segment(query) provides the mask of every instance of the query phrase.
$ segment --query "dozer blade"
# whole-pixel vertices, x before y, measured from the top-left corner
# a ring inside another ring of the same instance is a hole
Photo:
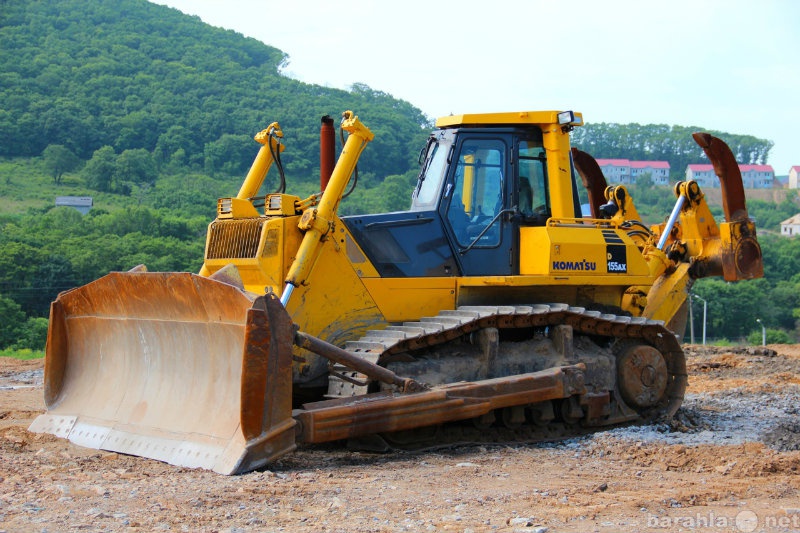
[[[207,468],[226,475],[249,471],[295,449],[294,421],[291,417],[292,322],[285,312],[269,312],[281,304],[274,296],[254,297],[231,285],[188,273],[141,273],[113,273],[85,286],[62,294],[52,303],[45,364],[45,400],[47,412],[36,419],[29,430],[64,437],[81,446],[146,457],[181,466]]]

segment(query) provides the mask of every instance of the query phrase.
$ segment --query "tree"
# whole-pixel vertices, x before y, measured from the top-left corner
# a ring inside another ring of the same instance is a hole
[[[3,318],[0,321],[0,350],[14,345],[19,339],[22,325],[25,321],[25,315],[20,306],[15,301],[0,294],[0,314]]]
[[[114,190],[113,181],[115,176],[117,156],[112,146],[105,146],[95,151],[91,159],[88,161],[83,170],[83,175],[88,186],[98,191],[105,192],[110,192]]]
[[[55,184],[60,185],[65,172],[69,172],[76,169],[80,164],[80,159],[71,151],[63,145],[48,145],[41,154],[46,168],[48,172],[53,178]]]
[[[154,159],[148,151],[140,148],[141,149],[131,149],[123,151],[117,158],[116,162],[115,177],[119,182],[126,182],[136,184],[147,184],[152,185],[155,181],[158,174],[156,165]]]
[[[224,134],[218,140],[205,144],[205,168],[207,172],[216,172],[220,171],[232,175],[238,175],[246,173],[260,148],[253,140],[251,136]]]
[[[197,140],[195,135],[183,126],[176,125],[170,127],[166,132],[161,134],[158,138],[154,152],[154,158],[159,165],[166,165],[173,161],[180,164],[184,164],[187,160],[187,154],[194,154],[202,151],[201,147],[197,147]]]
[[[33,350],[42,350],[45,348],[48,326],[48,319],[43,317],[30,317],[19,327],[18,340],[11,346],[16,349],[23,349],[27,348]]]
[[[688,164],[709,162],[707,158],[700,147],[694,141],[691,134],[696,131],[706,131],[724,140],[729,145],[739,164],[764,164],[774,142],[750,136],[731,134],[694,126],[670,126],[662,124],[646,124],[588,123],[584,127],[576,128],[572,134],[573,145],[591,154],[597,158],[625,158],[635,160],[665,160],[670,163],[672,178],[682,178]]]

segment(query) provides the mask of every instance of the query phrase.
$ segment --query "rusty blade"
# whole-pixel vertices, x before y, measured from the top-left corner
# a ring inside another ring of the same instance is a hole
[[[286,361],[271,368],[251,362],[270,354],[273,337],[263,299],[255,306],[252,297],[230,285],[187,273],[112,273],[83,287],[64,293],[52,304],[45,367],[45,402],[48,411],[35,420],[30,431],[51,433],[85,446],[152,458],[181,466],[209,468],[227,475],[266,461],[268,457],[253,457],[254,451],[271,457],[294,448],[290,407],[279,404],[286,414],[277,417],[269,404],[271,383],[286,379]],[[247,420],[243,431],[242,412],[255,411],[266,426],[255,428],[252,420]],[[291,388],[291,351],[288,355],[288,383]]]

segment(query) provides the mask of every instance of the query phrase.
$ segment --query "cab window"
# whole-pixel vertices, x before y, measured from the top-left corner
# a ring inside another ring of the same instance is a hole
[[[546,158],[545,151],[540,140],[520,140],[518,147],[519,154],[518,161],[518,206],[524,222],[528,224],[544,224],[550,215],[549,197],[547,188],[546,171]]]
[[[447,213],[447,219],[459,244],[465,247],[478,239],[474,246],[497,246],[500,241],[500,220],[492,222],[495,216],[503,209],[504,201],[503,195],[504,185],[505,143],[498,140],[485,139],[467,140],[460,147],[451,190],[447,191],[449,198]]]

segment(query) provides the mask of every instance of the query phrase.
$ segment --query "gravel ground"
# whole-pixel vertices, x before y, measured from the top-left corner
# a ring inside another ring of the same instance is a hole
[[[768,351],[686,346],[690,379],[686,401],[671,424],[617,428],[582,438],[541,445],[471,446],[436,452],[371,454],[352,452],[335,445],[304,448],[264,470],[234,477],[176,467],[141,458],[81,448],[55,437],[27,432],[28,425],[42,410],[42,361],[19,361],[0,357],[0,531],[84,531],[367,532],[446,531],[472,532],[651,531],[800,531],[800,420],[797,401],[800,390],[800,345],[774,345]]]

